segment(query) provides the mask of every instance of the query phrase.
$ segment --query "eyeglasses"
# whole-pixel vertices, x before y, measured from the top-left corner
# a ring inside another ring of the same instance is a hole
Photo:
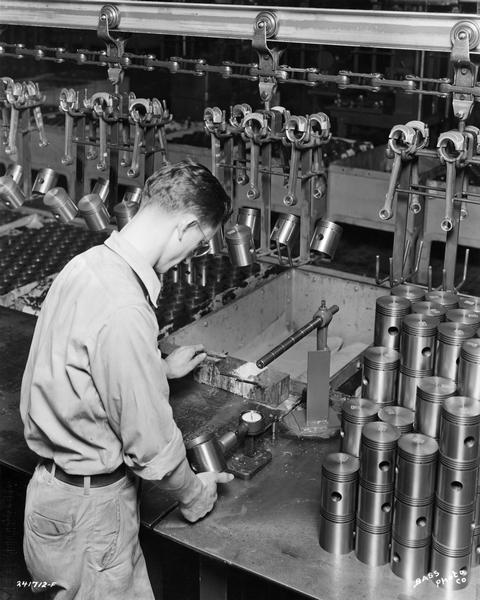
[[[203,237],[203,238],[199,243],[192,253],[192,257],[200,257],[206,255],[210,249],[210,245],[209,240],[205,234],[198,221],[195,222]]]

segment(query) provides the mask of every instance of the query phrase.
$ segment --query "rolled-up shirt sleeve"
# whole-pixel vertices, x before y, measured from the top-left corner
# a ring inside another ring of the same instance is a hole
[[[162,358],[157,346],[157,332],[150,316],[143,307],[127,306],[116,311],[102,327],[90,358],[90,366],[94,383],[105,409],[110,426],[122,442],[125,463],[142,478],[159,480],[178,466],[185,457],[185,448],[181,434],[174,420],[169,401],[169,389]]]

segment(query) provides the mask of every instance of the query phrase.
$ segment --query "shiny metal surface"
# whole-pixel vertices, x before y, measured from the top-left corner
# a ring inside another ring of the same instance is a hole
[[[395,498],[393,509],[392,536],[406,546],[410,547],[422,545],[426,543],[430,540],[433,524],[433,517],[434,509],[433,502],[429,501],[421,505],[415,505],[407,504]]]
[[[246,226],[250,228],[252,232],[252,236],[254,241],[255,247],[258,248],[260,244],[260,233],[261,217],[261,213],[260,209],[251,207],[240,207],[238,211],[237,224]]]
[[[390,526],[392,522],[393,512],[393,503],[394,499],[393,484],[390,490],[386,491],[377,491],[370,489],[360,482],[358,493],[358,501],[357,518],[363,522],[374,527],[383,527]]]
[[[449,556],[441,551],[439,545],[434,542],[432,544],[431,553],[430,570],[440,574],[433,581],[436,587],[445,590],[457,592],[467,587],[470,579],[470,556],[468,552],[460,556]]]
[[[139,209],[139,204],[135,202],[131,201],[122,201],[114,206],[114,210],[113,208],[118,230],[121,230],[133,217]]]
[[[95,183],[91,193],[94,194],[98,194],[104,203],[105,203],[108,197],[109,191],[110,183],[108,179],[100,178]]]
[[[445,291],[433,291],[425,293],[425,300],[434,302],[442,305],[447,309],[458,308],[460,298],[457,293]]]
[[[345,453],[333,453],[326,456],[325,460],[322,466],[322,478],[320,508],[322,515],[330,519],[338,517],[344,517],[344,521],[354,520],[355,513],[357,502],[357,496],[359,461],[358,459]]]
[[[472,338],[463,342],[460,353],[460,358],[458,368],[458,385],[459,393],[476,399],[480,401],[480,338]]]
[[[412,304],[411,311],[413,313],[436,317],[439,323],[445,320],[447,311],[443,306],[435,302],[429,301],[420,301]]]
[[[319,543],[322,548],[329,553],[336,555],[341,555],[350,553],[354,548],[355,519],[344,523],[338,523],[333,521],[320,514],[319,523]]]
[[[480,326],[480,314],[476,312],[469,309],[463,308],[455,308],[447,311],[446,316],[446,320],[449,322],[454,322],[473,327],[475,329]]]
[[[400,339],[400,343],[401,365],[409,369],[418,371],[423,370],[433,369],[434,365],[437,327],[437,321],[435,317],[418,314],[410,314],[405,317],[402,323],[402,327]]]
[[[435,360],[435,375],[456,381],[461,348],[464,341],[474,336],[474,329],[461,323],[445,322],[438,325],[437,340],[437,344]]]
[[[440,438],[439,447],[442,454],[454,461],[475,461],[479,459],[480,453],[480,401],[474,399],[470,397],[460,396],[455,396],[444,400],[442,407],[440,425]]]
[[[13,208],[13,209],[21,207],[25,201],[25,196],[18,183],[16,183],[9,175],[0,176],[0,202],[4,204],[8,208]]]
[[[383,565],[389,562],[390,552],[390,530],[380,533],[372,533],[362,528],[357,524],[355,535],[355,553],[358,560],[368,565],[373,566]]]
[[[374,345],[386,347],[399,350],[401,325],[404,317],[411,312],[411,302],[405,297],[388,295],[390,296],[382,296],[376,299],[376,304],[374,330]]]
[[[409,504],[422,503],[432,498],[435,490],[438,450],[438,445],[436,441],[420,433],[403,434],[398,443],[396,470],[395,495],[403,502]]]
[[[398,296],[409,299],[413,303],[418,302],[424,300],[425,296],[425,290],[418,286],[411,284],[407,283],[405,284],[401,284],[396,286],[391,289],[391,294],[394,296]]]
[[[255,249],[251,229],[244,225],[235,225],[234,227],[230,228],[225,231],[225,239],[231,262],[235,266],[243,267],[253,264],[256,260]]]
[[[387,423],[381,422],[366,423],[362,431],[360,451],[360,479],[370,487],[374,486],[379,490],[388,490],[393,485],[395,473],[395,458],[397,442],[400,437],[400,432],[394,427]]]
[[[362,373],[362,386],[361,393],[363,398],[366,398],[379,405],[388,405],[395,404],[397,387],[398,369],[400,362],[400,355],[396,350],[386,347],[371,347],[366,350],[364,354]]]
[[[43,168],[45,169],[40,169],[34,181],[32,188],[32,193],[44,194],[50,190],[51,188],[55,187],[58,179],[58,175],[53,169],[47,168]]]
[[[56,187],[49,190],[45,195],[43,199],[43,204],[51,210],[55,217],[62,223],[67,223],[73,220],[78,213],[78,208],[65,190],[59,187]]]
[[[227,469],[226,463],[222,448],[215,436],[211,434],[203,434],[186,443],[187,455],[192,470],[198,473],[205,472],[221,472]]]
[[[421,371],[410,370],[401,365],[399,371],[397,397],[397,404],[413,411],[416,411],[417,395],[417,387],[423,377],[427,377],[433,375],[433,369],[428,369]]]
[[[394,574],[403,579],[410,581],[420,579],[429,572],[430,550],[430,542],[420,547],[409,547],[396,540],[395,537],[392,537],[391,546],[391,569]]]
[[[450,505],[453,510],[459,507],[471,506],[476,502],[478,471],[478,467],[468,468],[464,468],[463,464],[458,462],[454,465],[449,461],[445,461],[445,457],[441,455],[438,467],[438,474],[436,492],[439,499],[446,504]]]
[[[378,409],[372,401],[362,398],[347,398],[342,406],[341,444],[341,450],[356,457],[360,454],[361,433],[364,425],[369,422],[377,420]]]
[[[78,209],[81,215],[85,220],[90,230],[95,231],[102,231],[108,226],[110,217],[106,208],[100,197],[96,194],[87,194],[80,199],[78,203]]]
[[[386,407],[380,408],[378,415],[380,421],[384,421],[397,428],[402,435],[413,431],[415,417],[415,413],[409,409],[399,406],[388,406]]]
[[[416,427],[417,431],[433,438],[439,438],[441,410],[442,402],[447,398],[452,396],[456,393],[457,387],[453,381],[443,377],[432,376],[423,378],[418,382],[417,389],[416,414]]]
[[[471,297],[467,296],[460,299],[459,304],[459,308],[467,309],[474,312],[480,313],[480,297]]]
[[[343,231],[342,227],[331,221],[325,220],[321,220],[316,223],[312,238],[310,242],[310,250],[320,254],[326,258],[333,260],[335,254]]]
[[[436,497],[434,519],[433,536],[437,543],[445,547],[449,553],[457,552],[466,549],[470,550],[474,524],[474,511],[473,504],[469,507],[454,509],[444,503]]]

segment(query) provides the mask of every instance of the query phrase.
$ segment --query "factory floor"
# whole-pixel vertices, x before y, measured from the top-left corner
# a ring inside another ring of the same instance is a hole
[[[23,521],[23,509],[27,476],[2,468],[0,475],[0,600],[21,600],[33,598],[30,590],[17,586],[17,582],[27,582],[31,580],[24,563],[22,549]],[[147,560],[150,576],[157,600],[198,600],[198,559],[188,550],[143,530],[141,540]],[[381,254],[385,266],[392,247],[392,234],[345,225],[343,235],[334,262],[330,264],[322,262],[322,266],[373,278],[375,272],[375,254]],[[293,600],[298,597],[272,584],[263,582],[233,570],[229,574],[229,600]],[[480,251],[475,249],[470,253],[470,266],[463,292],[480,296]],[[434,283],[438,285],[436,278],[441,271],[444,246],[434,243],[432,247],[431,262],[434,272]],[[459,250],[459,259],[463,260],[464,249]],[[457,280],[461,279],[461,264],[458,271]]]

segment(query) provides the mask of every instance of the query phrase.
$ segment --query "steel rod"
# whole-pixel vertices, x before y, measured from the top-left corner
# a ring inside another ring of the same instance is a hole
[[[267,10],[276,14],[278,18],[278,30],[275,39],[282,42],[438,51],[447,52],[451,50],[450,34],[454,24],[467,19],[476,25],[480,22],[478,15],[421,12],[315,9],[298,7],[261,7],[183,3],[150,2],[132,1],[112,3],[120,10],[120,24],[115,31],[137,33],[239,39],[251,39],[256,16],[262,11]],[[87,0],[77,3],[66,0],[0,0],[0,23],[4,24],[96,30],[98,23],[100,9],[107,3],[102,0]],[[470,52],[480,53],[478,46]]]

